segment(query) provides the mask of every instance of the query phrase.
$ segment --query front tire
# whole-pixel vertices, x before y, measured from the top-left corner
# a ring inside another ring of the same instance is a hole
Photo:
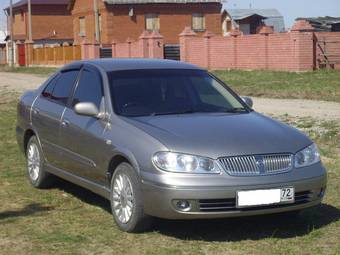
[[[124,162],[119,165],[116,169],[112,178],[111,183],[111,196],[110,194],[111,207],[114,220],[118,226],[122,231],[129,232],[133,233],[142,232],[148,229],[151,225],[151,217],[146,215],[144,212],[144,209],[140,182],[136,173],[132,166],[129,164]]]
[[[53,181],[53,176],[44,170],[44,159],[42,151],[40,145],[36,136],[33,136],[29,139],[26,150],[27,170],[27,175],[30,182],[33,187],[41,189],[42,188],[46,188],[50,187]]]

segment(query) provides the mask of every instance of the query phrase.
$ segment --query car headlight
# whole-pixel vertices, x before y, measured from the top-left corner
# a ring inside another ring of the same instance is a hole
[[[214,160],[208,158],[197,156],[185,154],[169,152],[158,152],[153,156],[152,160],[155,165],[159,168],[166,171],[179,173],[208,174],[219,174],[220,170],[218,166]]]
[[[313,144],[295,154],[295,167],[298,168],[307,166],[320,162],[320,154],[316,144],[313,143]]]

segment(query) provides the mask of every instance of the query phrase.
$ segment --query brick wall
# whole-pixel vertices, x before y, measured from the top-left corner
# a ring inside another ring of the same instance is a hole
[[[33,40],[73,40],[73,26],[71,12],[67,9],[67,5],[32,5],[32,34]],[[28,15],[27,6],[23,6],[13,10],[14,15],[13,32],[15,40],[19,40],[24,41],[28,38]]]
[[[328,51],[333,57],[334,61],[340,61],[340,33],[314,33],[310,27],[302,26],[294,28],[291,32],[283,33],[273,33],[272,29],[268,27],[263,27],[259,34],[253,35],[242,35],[236,31],[231,35],[227,37],[217,36],[212,33],[207,32],[202,36],[195,34],[190,28],[186,28],[182,33],[180,37],[181,55],[181,60],[195,64],[205,68],[218,69],[245,69],[252,70],[256,69],[265,70],[306,71],[316,69],[318,66],[316,57],[321,53],[316,48],[317,42],[323,38],[328,44]],[[337,67],[340,65],[335,65],[332,67]]]
[[[52,6],[54,5],[34,5],[32,8],[32,32],[33,40],[48,39],[52,39],[56,40],[60,39],[73,39],[73,26],[71,13],[66,8],[66,6],[58,5]]]
[[[119,42],[124,42],[129,38],[136,40],[145,29],[145,14],[151,13],[155,13],[159,15],[160,23],[160,32],[164,37],[165,44],[175,44],[179,42],[178,35],[182,31],[185,26],[191,26],[193,13],[201,13],[205,14],[206,20],[206,29],[217,34],[222,34],[221,21],[221,5],[217,3],[193,4],[157,4],[123,5],[106,5],[99,0],[99,10],[102,17],[102,35],[101,39],[103,44],[108,44],[115,40]],[[75,41],[80,41],[84,38],[79,37],[79,17],[85,17],[86,21],[86,40],[93,42],[94,40],[95,27],[94,22],[93,1],[89,0],[78,1],[76,1],[72,11],[73,19]],[[134,10],[134,16],[129,18],[129,9],[132,6]]]

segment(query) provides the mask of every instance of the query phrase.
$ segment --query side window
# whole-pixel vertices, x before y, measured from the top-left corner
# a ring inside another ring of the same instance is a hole
[[[86,102],[90,102],[94,104],[100,109],[100,107],[103,96],[102,81],[100,76],[98,73],[91,71],[85,69],[85,70],[82,71],[78,86],[77,87],[76,92],[75,92],[72,104],[74,107],[77,103]]]
[[[45,98],[51,98],[52,94],[53,91],[57,80],[58,80],[59,76],[58,74],[57,76],[52,79],[45,88],[43,92],[42,91],[42,96]]]
[[[72,71],[63,72],[57,81],[54,89],[52,95],[52,100],[53,100],[61,104],[66,105],[67,103],[68,98],[75,83],[79,72],[78,70],[74,70]]]

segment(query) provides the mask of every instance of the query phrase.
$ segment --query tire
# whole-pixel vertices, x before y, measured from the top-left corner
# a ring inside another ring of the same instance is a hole
[[[110,196],[111,208],[114,220],[121,231],[133,233],[143,232],[147,230],[151,227],[151,217],[144,213],[144,209],[141,188],[140,182],[136,173],[133,167],[129,163],[122,163],[116,168],[111,181],[111,192]]]
[[[41,147],[36,136],[33,136],[29,139],[26,150],[27,172],[27,176],[32,186],[39,189],[46,188],[50,187],[53,182],[53,176],[44,170],[44,159]]]

